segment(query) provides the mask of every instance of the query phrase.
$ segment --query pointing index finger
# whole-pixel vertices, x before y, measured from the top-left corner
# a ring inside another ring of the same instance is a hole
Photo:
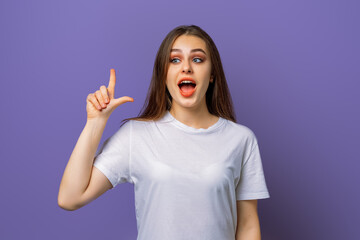
[[[113,99],[114,97],[115,88],[116,78],[115,73],[115,69],[110,69],[110,78],[108,86],[109,96],[110,99]]]

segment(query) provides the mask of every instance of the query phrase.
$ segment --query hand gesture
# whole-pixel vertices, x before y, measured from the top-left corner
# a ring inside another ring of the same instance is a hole
[[[126,102],[133,102],[134,100],[133,98],[126,96],[121,97],[116,99],[114,97],[116,78],[114,69],[110,69],[110,78],[109,83],[107,88],[103,85],[94,93],[90,93],[87,97],[86,102],[87,100],[86,112],[87,110],[87,120],[97,118],[104,118],[108,119],[113,111],[119,106]]]

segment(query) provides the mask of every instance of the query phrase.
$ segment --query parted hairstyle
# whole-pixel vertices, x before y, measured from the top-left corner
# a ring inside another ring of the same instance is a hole
[[[166,79],[170,61],[170,52],[173,44],[178,37],[182,35],[190,35],[198,37],[205,41],[207,48],[210,53],[211,65],[211,74],[214,78],[210,83],[206,93],[206,102],[208,110],[210,114],[236,122],[236,118],[230,93],[225,76],[221,60],[220,55],[214,42],[210,36],[202,29],[198,26],[194,25],[181,25],[169,32],[162,42],[158,50],[154,63],[152,77],[145,102],[138,116],[139,117],[127,118],[123,120],[121,125],[130,120],[147,121],[153,120],[155,121],[161,118],[167,110],[170,110],[172,102],[172,98],[166,86]]]

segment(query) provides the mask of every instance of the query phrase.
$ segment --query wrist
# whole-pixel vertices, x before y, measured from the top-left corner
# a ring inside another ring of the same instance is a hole
[[[95,118],[87,119],[86,125],[96,126],[101,125],[103,125],[107,123],[108,118],[99,117]]]

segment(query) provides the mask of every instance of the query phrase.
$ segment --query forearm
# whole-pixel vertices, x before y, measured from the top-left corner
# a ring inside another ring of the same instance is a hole
[[[236,233],[235,240],[261,240],[261,235],[259,219],[257,215],[246,222],[243,223],[241,222],[240,221],[237,227]]]
[[[85,191],[88,185],[91,175],[91,173],[94,157],[103,133],[107,120],[103,119],[95,119],[93,120],[88,120],[76,144],[65,169],[60,185],[58,199],[59,203],[68,205],[72,205]]]
[[[235,238],[235,240],[261,240],[261,236],[260,227],[251,227],[253,228],[249,228],[241,230],[238,232]]]

